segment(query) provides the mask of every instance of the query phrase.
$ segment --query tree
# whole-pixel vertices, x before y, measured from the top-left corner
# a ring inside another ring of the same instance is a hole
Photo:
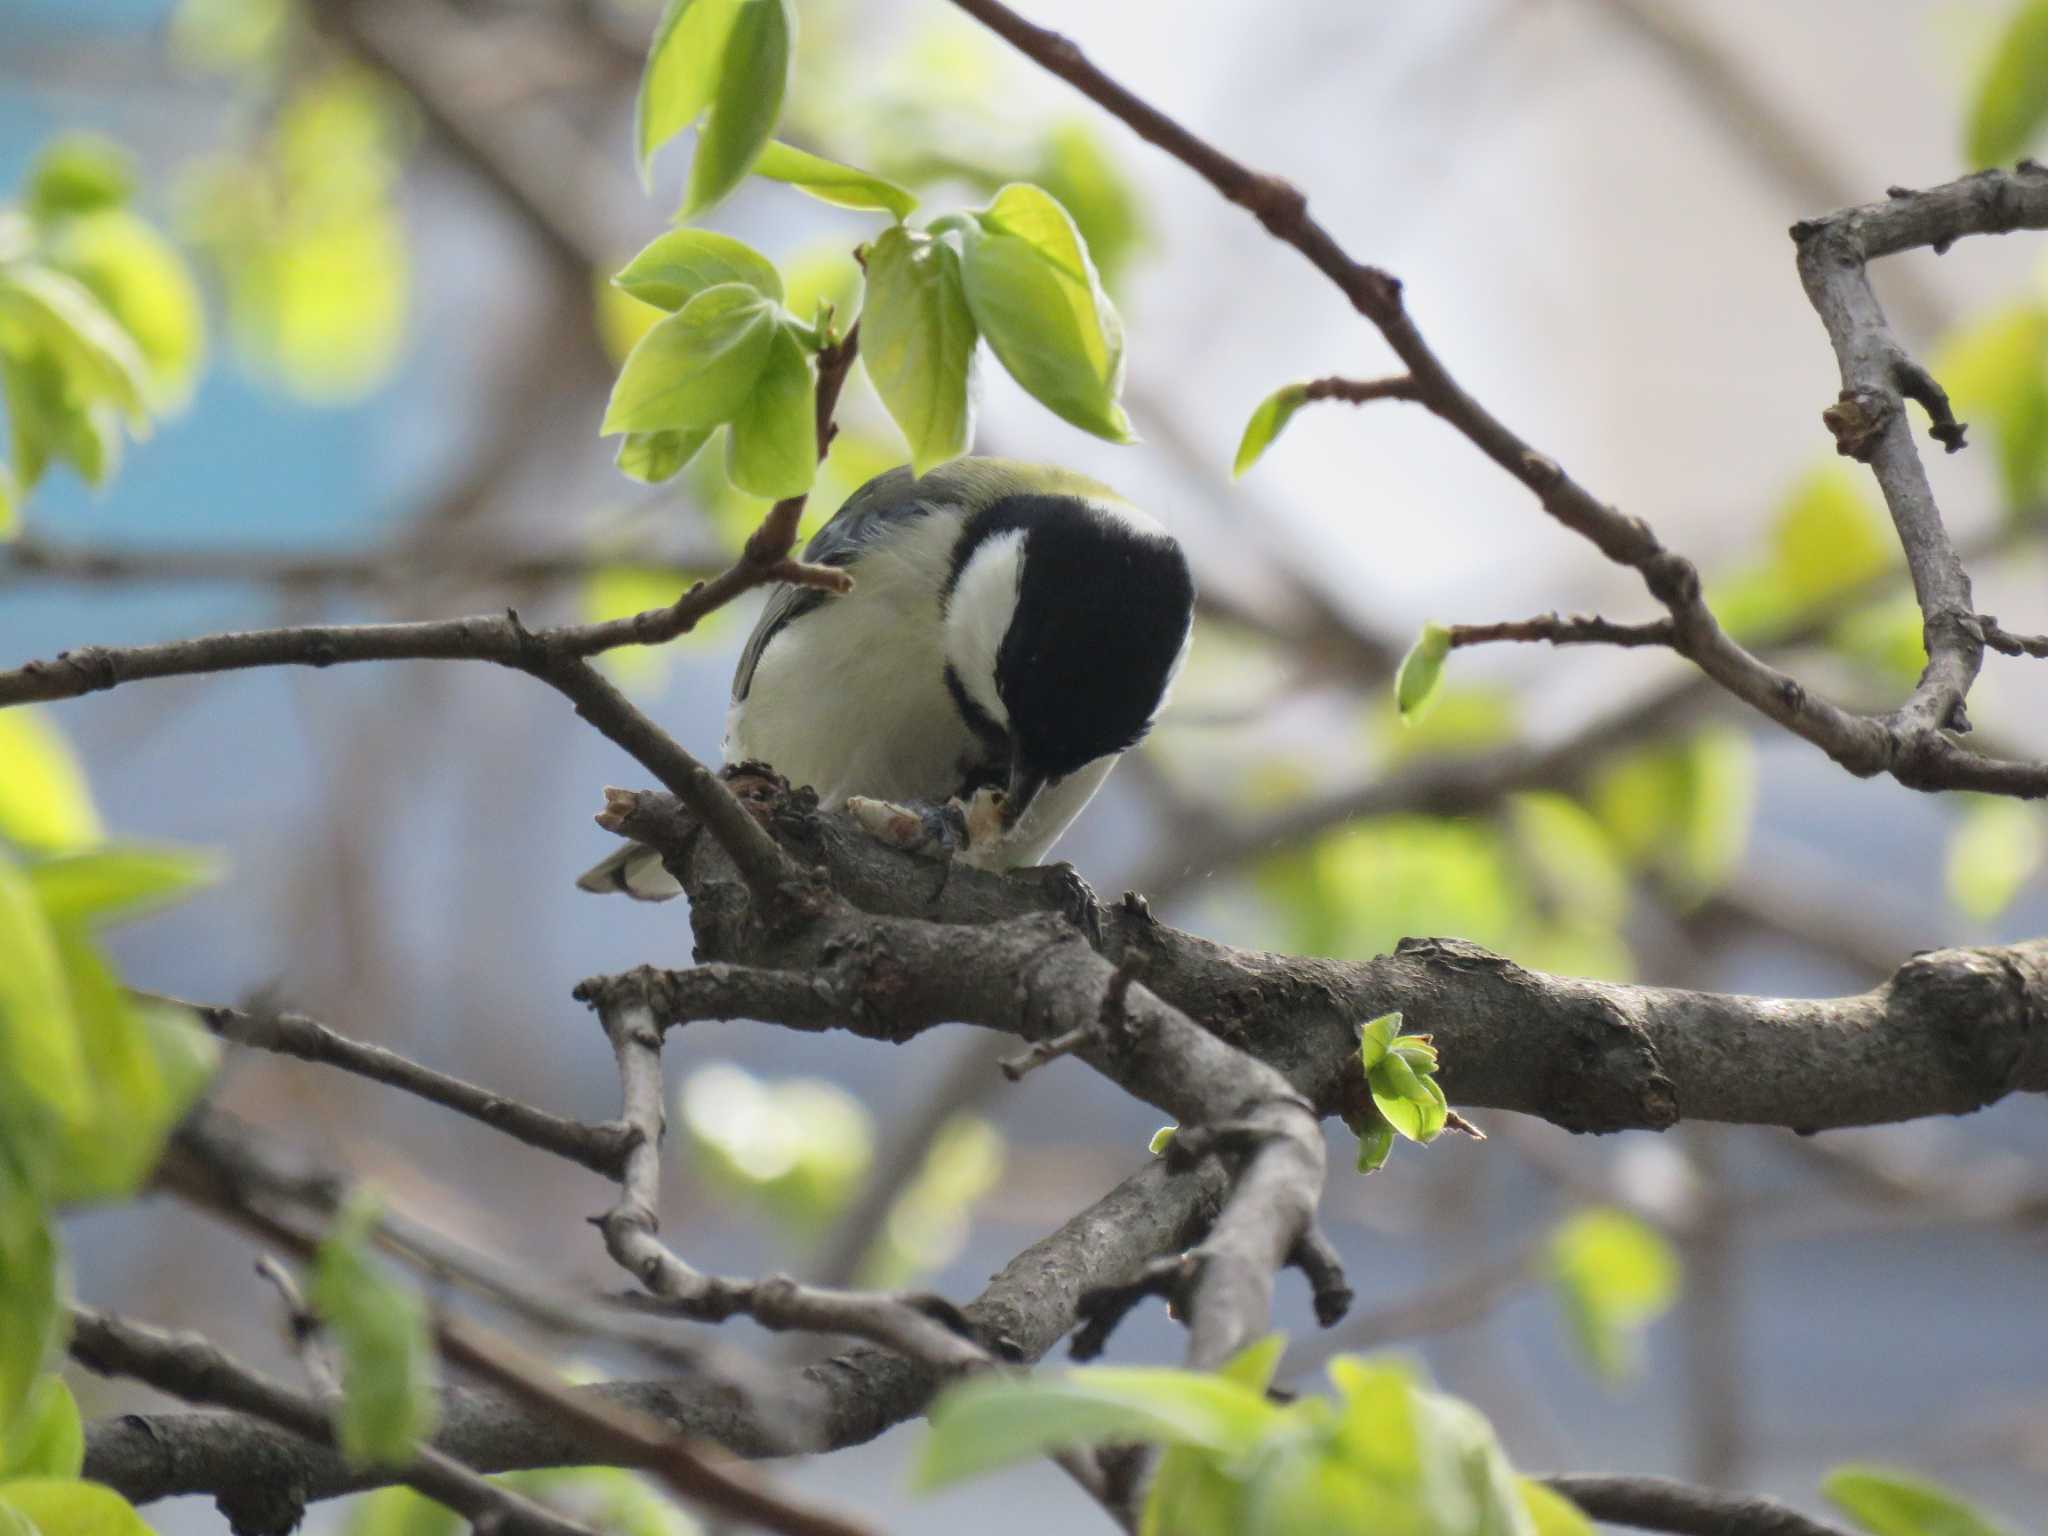
[[[2048,655],[1980,611],[1964,559],[2007,557],[2031,541],[2048,441],[2041,305],[2030,300],[1970,326],[1931,369],[1900,340],[1871,288],[1870,268],[1974,236],[2048,227],[2048,174],[2030,161],[1925,188],[1793,226],[1798,277],[1833,346],[1841,391],[1822,416],[1840,456],[1869,467],[1889,524],[1847,469],[1816,471],[1786,495],[1765,554],[1721,583],[1506,425],[1429,340],[1400,281],[1348,253],[1300,189],[1253,169],[997,0],[952,0],[957,10],[1093,104],[1025,150],[972,145],[915,88],[844,149],[791,67],[799,29],[832,25],[791,0],[668,0],[645,47],[607,7],[428,13],[350,1],[186,0],[172,39],[261,104],[255,131],[194,170],[185,224],[246,360],[316,398],[374,385],[402,337],[406,238],[393,200],[420,126],[516,219],[572,301],[574,346],[538,341],[540,385],[511,392],[560,411],[564,382],[595,372],[590,274],[617,267],[595,328],[615,349],[602,424],[630,478],[685,484],[702,539],[511,554],[477,519],[505,489],[537,413],[503,407],[503,433],[407,543],[342,557],[56,543],[39,525],[55,464],[96,483],[189,392],[200,367],[199,305],[184,256],[132,207],[133,177],[118,149],[82,139],[53,144],[0,224],[0,380],[9,423],[8,572],[21,581],[247,582],[411,596],[438,577],[497,594],[576,583],[591,610],[580,622],[528,624],[516,610],[374,623],[304,623],[74,649],[0,673],[0,1508],[43,1533],[135,1527],[130,1501],[212,1494],[239,1532],[289,1529],[310,1502],[376,1486],[354,1519],[365,1532],[469,1519],[522,1532],[671,1528],[702,1515],[797,1532],[867,1528],[740,1463],[841,1450],[930,1409],[921,1467],[933,1484],[1050,1454],[1112,1520],[1148,1529],[1574,1532],[1590,1517],[1667,1531],[1839,1530],[1788,1506],[1707,1486],[1729,1471],[1726,1419],[1709,1422],[1700,1483],[1567,1473],[1518,1479],[1492,1426],[1386,1358],[1335,1352],[1327,1389],[1291,1398],[1268,1391],[1304,1374],[1273,1332],[1276,1289],[1288,1269],[1334,1329],[1355,1300],[1319,1211],[1328,1183],[1324,1120],[1355,1134],[1362,1173],[1398,1144],[1530,1118],[1575,1132],[1669,1131],[1684,1121],[1806,1135],[1973,1111],[2047,1086],[2048,941],[1897,953],[1871,990],[1832,999],[1775,998],[1577,978],[1617,972],[1631,902],[1644,902],[1690,945],[1721,929],[1788,933],[1858,965],[1873,946],[1845,912],[1788,911],[1732,879],[1746,738],[1699,713],[1736,705],[1752,730],[1806,744],[1899,797],[1964,793],[1949,875],[1959,902],[1992,916],[2016,899],[2042,855],[2048,763],[1973,741],[1967,707],[1987,654]],[[1299,570],[1277,608],[1214,584],[1206,627],[1386,692],[1398,761],[1348,787],[1288,791],[1269,809],[1204,799],[1155,771],[1175,857],[1119,901],[1094,892],[1069,866],[992,875],[939,868],[820,812],[800,785],[747,801],[658,724],[604,660],[678,640],[775,582],[844,589],[843,573],[803,564],[800,534],[838,494],[907,455],[921,468],[976,444],[976,371],[1003,373],[1069,426],[1109,442],[1130,439],[1122,329],[1142,213],[1104,145],[1133,130],[1302,257],[1393,354],[1395,371],[1273,390],[1243,431],[1239,475],[1286,451],[1283,433],[1309,407],[1417,405],[1627,574],[1662,611],[1648,620],[1566,616],[1431,624],[1403,643],[1360,622]],[[261,997],[237,1005],[174,1003],[115,968],[102,929],[213,874],[203,856],[110,840],[46,704],[146,682],[264,668],[488,661],[549,686],[662,788],[606,791],[606,830],[657,846],[684,883],[696,962],[638,966],[582,982],[615,1063],[619,1113],[577,1119],[477,1085]],[[928,1053],[930,1032],[952,1022],[1016,1037],[1011,1081],[1067,1055],[1172,1120],[1139,1168],[1016,1257],[975,1299],[902,1288],[916,1242],[877,1234],[952,1222],[996,1177],[988,1128],[957,1113],[995,1077],[985,1053],[897,1137],[857,1193],[859,1112],[817,1085],[692,1078],[682,1107],[700,1177],[811,1226],[836,1222],[814,1282],[709,1274],[661,1235],[665,1035],[712,1021],[843,1031]],[[615,1306],[534,1278],[338,1166],[311,1165],[209,1091],[219,1043],[311,1062],[464,1117],[613,1187],[597,1241],[634,1284]],[[1629,1370],[1637,1331],[1668,1306],[1689,1264],[1705,1352],[1730,1349],[1725,1287],[1740,1203],[1721,1185],[1722,1141],[1691,1141],[1695,1185],[1682,1200],[1609,1193],[1532,1239],[1526,1252],[1346,1325],[1339,1349],[1450,1325],[1538,1276],[1553,1288],[1596,1371]],[[75,1299],[63,1277],[58,1217],[157,1192],[253,1241],[306,1380],[289,1386],[203,1336]],[[470,48],[517,46],[604,104],[635,79],[642,171],[694,125],[684,218],[618,267],[581,206],[583,140],[558,100],[514,116],[478,106]],[[1672,680],[1542,745],[1518,738],[1495,695],[1459,685],[1455,652],[1510,641],[1671,652]],[[776,261],[694,221],[752,178],[784,183],[863,217],[858,243],[817,264]],[[1989,54],[1967,132],[1974,162],[2004,162],[2048,119],[2048,76],[2037,66],[2048,7],[2018,6]],[[1915,442],[1916,406],[1949,453],[1966,447],[1952,397],[1987,428],[2009,512],[1982,550],[1958,551]],[[1998,1528],[1942,1487],[1887,1468],[1844,1467],[1825,1490],[1841,1514],[1875,1535]],[[1266,920],[1305,952],[1234,948],[1169,923],[1162,912],[1182,869],[1255,869]],[[1806,178],[1811,154],[1713,48],[1657,8],[1612,4]],[[2028,1219],[2038,1188],[1904,1172],[1855,1145],[1803,1154],[1887,1198]],[[1082,1359],[1102,1354],[1149,1298],[1186,1324],[1180,1369],[1096,1366],[1023,1373],[1070,1336]],[[1477,891],[1467,929],[1368,958],[1372,936],[1411,912],[1395,871]],[[211,1410],[97,1418],[89,1427],[53,1365],[56,1352]],[[736,1316],[852,1349],[809,1365],[767,1363],[709,1328]],[[1837,703],[1811,653],[1858,664],[1897,691],[1881,709]],[[639,1374],[571,1385],[575,1347],[628,1353]],[[1696,1362],[1709,1417],[1726,1412],[1713,1361]],[[1371,1189],[1422,1177],[1404,1156]]]

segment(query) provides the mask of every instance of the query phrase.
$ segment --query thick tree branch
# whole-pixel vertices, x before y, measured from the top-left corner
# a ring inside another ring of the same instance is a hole
[[[1772,1499],[1731,1494],[1657,1477],[1616,1477],[1561,1475],[1539,1479],[1597,1520],[1683,1536],[1849,1536],[1843,1528],[1812,1519]]]

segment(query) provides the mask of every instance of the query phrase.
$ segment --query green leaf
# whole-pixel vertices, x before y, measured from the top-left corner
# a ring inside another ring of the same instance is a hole
[[[0,1156],[10,1144],[31,1169],[41,1170],[51,1136],[82,1127],[92,1111],[93,1092],[55,937],[24,874],[11,860],[0,854]],[[9,1406],[0,1399],[0,1414]]]
[[[1801,478],[1780,508],[1772,526],[1774,566],[1797,605],[1806,606],[1855,587],[1884,571],[1897,559],[1896,545],[1886,513],[1864,492],[1862,480],[1841,464],[1831,463]]]
[[[1021,183],[1005,187],[974,221],[964,224],[963,286],[976,325],[1008,372],[1032,395],[1068,422],[1115,443],[1135,440],[1119,399],[1124,373],[1123,330],[1069,214],[1042,189]]]
[[[1360,1026],[1360,1057],[1362,1070],[1369,1071],[1383,1059],[1400,1033],[1403,1017],[1401,1011],[1395,1011],[1380,1016]]]
[[[826,203],[846,208],[887,212],[900,222],[917,207],[917,198],[909,190],[872,173],[826,159],[773,140],[764,147],[752,168],[752,174],[789,184]]]
[[[26,1517],[40,1536],[155,1536],[149,1526],[123,1496],[100,1484],[72,1479],[41,1478],[19,1480],[0,1485],[0,1504]]]
[[[768,356],[748,399],[730,423],[725,466],[730,480],[738,489],[774,501],[808,492],[815,480],[818,458],[815,382],[808,352],[786,324],[775,327]]]
[[[1161,1369],[1092,1367],[1024,1378],[980,1376],[947,1391],[932,1408],[931,1427],[913,1477],[917,1487],[928,1489],[978,1475],[1056,1448],[1115,1439],[1197,1447],[1225,1455],[1251,1445],[1274,1424],[1279,1413],[1258,1391],[1217,1376]]]
[[[19,531],[19,510],[21,495],[21,487],[11,468],[5,462],[0,462],[0,543],[12,539]]]
[[[637,149],[643,183],[647,182],[651,157],[662,144],[695,121],[711,102],[742,0],[668,0],[651,44],[636,103]]]
[[[883,1289],[899,1287],[916,1275],[942,1268],[964,1249],[973,1209],[1000,1182],[1007,1158],[1003,1134],[987,1121],[972,1114],[955,1114],[944,1123],[913,1178],[891,1206],[879,1240],[861,1264],[856,1284]]]
[[[1577,1341],[1597,1372],[1610,1381],[1622,1380],[1634,1370],[1638,1331],[1669,1308],[1679,1292],[1681,1263],[1670,1242],[1644,1222],[1616,1208],[1594,1207],[1582,1210],[1559,1225],[1548,1245],[1549,1274]]]
[[[1517,1481],[1525,1510],[1534,1528],[1534,1536],[1596,1536],[1595,1527],[1577,1505],[1545,1485],[1530,1479],[1524,1478]]]
[[[1438,687],[1450,648],[1450,631],[1442,625],[1432,622],[1425,625],[1420,635],[1401,663],[1395,683],[1395,699],[1399,715],[1404,723],[1418,719],[1426,709]]]
[[[789,82],[796,31],[794,0],[741,0],[726,40],[708,116],[700,130],[692,163],[684,216],[693,216],[722,199],[747,176],[773,134]]]
[[[343,1530],[345,1536],[466,1536],[471,1527],[457,1512],[401,1484],[375,1490],[349,1501],[349,1512]],[[509,1476],[493,1479],[509,1486],[517,1486]]]
[[[1432,1079],[1419,1075],[1405,1055],[1389,1051],[1366,1075],[1374,1104],[1389,1125],[1405,1139],[1426,1144],[1441,1132],[1448,1114],[1442,1093]]]
[[[1944,343],[1933,362],[1934,375],[1946,386],[1958,417],[1989,432],[1995,450],[2008,509],[2025,508],[2038,501],[2048,483],[2048,306],[2030,300],[1996,310],[1969,323],[1958,335]]]
[[[862,361],[880,397],[910,445],[914,471],[919,475],[970,450],[974,432],[973,368],[978,340],[974,316],[969,308],[959,256],[951,244],[897,227],[886,231],[870,245],[867,263],[867,292],[861,324]]]
[[[2048,114],[2048,0],[2030,0],[2014,8],[1977,81],[1967,125],[1966,152],[1973,168],[1982,169],[2012,160],[2027,150]]]
[[[1677,745],[1654,747],[1614,760],[1595,775],[1590,796],[1591,806],[1622,852],[1633,864],[1657,869],[1681,897],[1698,898],[1719,885],[1739,862],[1746,844],[1755,800],[1756,773],[1752,743],[1739,729],[1707,726]]]
[[[756,383],[767,365],[778,329],[776,307],[745,283],[724,283],[699,292],[675,314],[655,325],[631,351],[615,384],[601,430],[603,434],[711,427],[728,422],[747,407]]]
[[[1364,1175],[1376,1172],[1386,1164],[1395,1143],[1396,1135],[1394,1128],[1383,1116],[1375,1113],[1370,1124],[1363,1127],[1356,1125],[1352,1127],[1359,1141],[1356,1171]]]
[[[149,381],[146,365],[137,343],[91,291],[76,279],[49,266],[21,261],[0,269],[0,317],[10,313],[49,350],[63,370],[72,394],[79,404],[112,403],[136,423],[144,422]]]
[[[148,374],[150,404],[161,411],[182,404],[189,395],[204,354],[204,316],[198,287],[184,258],[154,227],[126,210],[112,209],[66,221],[50,243],[48,259],[91,291],[138,346]]]
[[[1275,1332],[1243,1347],[1216,1369],[1217,1376],[1263,1394],[1269,1389],[1287,1343],[1286,1334]]]
[[[425,1308],[417,1294],[397,1283],[370,1253],[371,1237],[379,1216],[376,1198],[358,1190],[341,1213],[318,1249],[307,1296],[338,1344],[342,1361],[343,1399],[337,1410],[336,1437],[344,1457],[354,1466],[402,1464],[412,1458],[421,1440],[432,1434],[437,1412],[435,1360],[429,1337]]]
[[[56,139],[39,151],[30,166],[23,201],[31,216],[41,221],[95,211],[124,204],[134,191],[133,157],[114,141],[92,133],[72,133]]]
[[[1832,1470],[1822,1483],[1822,1492],[1836,1507],[1875,1536],[2008,1536],[2008,1530],[1952,1493],[1934,1483],[1898,1469],[1874,1466],[1850,1465]]]
[[[2048,834],[2038,808],[2005,798],[1971,797],[1949,835],[1946,863],[1946,888],[1950,901],[1973,921],[1987,922],[2001,914],[2048,861]]]
[[[715,1189],[762,1207],[797,1236],[814,1234],[846,1204],[865,1176],[873,1154],[874,1122],[861,1102],[834,1084],[809,1077],[766,1082],[729,1063],[712,1063],[693,1072],[681,1086],[678,1118],[689,1138],[693,1165]]]
[[[118,845],[44,858],[27,866],[28,881],[49,920],[56,922],[123,920],[174,901],[192,889],[218,880],[223,866],[218,857],[204,850],[168,846]]]
[[[1245,1510],[1247,1490],[1242,1480],[1225,1471],[1214,1454],[1189,1446],[1168,1446],[1160,1456],[1141,1516],[1139,1536],[1237,1536],[1247,1529]]]
[[[41,712],[31,706],[0,710],[0,810],[0,838],[25,847],[59,851],[99,842],[104,833],[81,765],[64,738]]]
[[[630,478],[651,485],[663,483],[681,471],[695,456],[715,432],[716,428],[667,429],[649,433],[628,433],[622,437],[616,459],[618,469]]]
[[[1153,1134],[1148,1143],[1148,1152],[1155,1157],[1163,1155],[1179,1128],[1177,1124],[1162,1127]]]
[[[0,1425],[12,1425],[27,1406],[32,1389],[60,1340],[62,1319],[57,1245],[45,1209],[7,1145],[0,1141]]]
[[[609,1467],[570,1467],[541,1469],[503,1475],[493,1480],[566,1514],[594,1530],[614,1536],[702,1536],[705,1528],[688,1513],[655,1492],[642,1477],[626,1470]],[[423,1530],[415,1528],[399,1532],[350,1532],[348,1536],[457,1536],[456,1530]]]
[[[27,1477],[75,1478],[84,1464],[84,1435],[78,1408],[68,1385],[56,1373],[44,1373],[31,1384],[23,1406],[10,1422],[0,1421],[0,1489],[11,1479]]]
[[[1237,450],[1232,476],[1241,476],[1253,466],[1285,428],[1292,416],[1307,401],[1306,386],[1297,383],[1284,386],[1270,394],[1259,404],[1248,421]]]
[[[765,299],[778,304],[783,298],[783,284],[775,265],[745,243],[730,236],[707,230],[683,229],[668,232],[648,244],[613,280],[617,287],[648,304],[674,312],[707,288],[739,282],[752,288]]]

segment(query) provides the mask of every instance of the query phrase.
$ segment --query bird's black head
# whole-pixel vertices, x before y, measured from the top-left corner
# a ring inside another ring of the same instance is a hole
[[[1195,593],[1191,573],[1179,544],[1153,521],[1074,495],[1013,494],[997,500],[968,519],[954,553],[954,582],[982,549],[1014,550],[1015,602],[990,659],[1015,767],[1037,780],[1052,780],[1135,744],[1145,733],[1162,701],[1189,632]],[[986,592],[955,592],[949,600],[991,601]]]

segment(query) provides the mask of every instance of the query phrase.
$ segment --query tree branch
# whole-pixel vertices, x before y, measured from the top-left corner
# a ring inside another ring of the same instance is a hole
[[[1607,644],[1625,648],[1646,646],[1673,647],[1676,641],[1675,625],[1668,619],[1638,624],[1623,624],[1594,615],[1575,615],[1565,618],[1554,612],[1524,620],[1448,626],[1451,649],[1497,642],[1548,643],[1554,645],[1581,644]]]
[[[1687,1536],[1849,1536],[1841,1527],[1814,1520],[1772,1499],[1724,1493],[1657,1477],[1609,1477],[1560,1474],[1539,1479],[1597,1520]]]

